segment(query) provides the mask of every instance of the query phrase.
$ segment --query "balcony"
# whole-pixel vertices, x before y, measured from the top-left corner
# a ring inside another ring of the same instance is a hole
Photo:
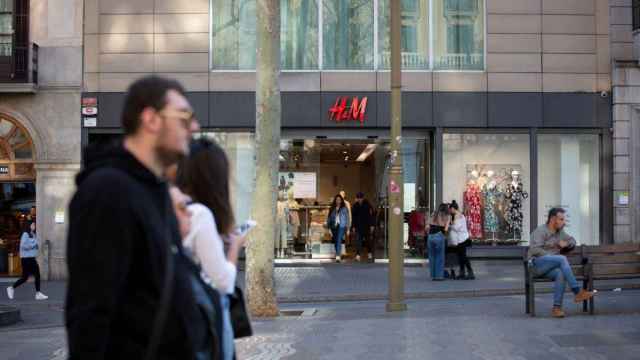
[[[469,54],[463,53],[461,54],[447,54],[440,57],[436,62],[435,67],[436,69],[461,70],[484,70],[484,54]]]
[[[429,68],[429,59],[424,55],[420,53],[412,52],[401,52],[401,65],[403,70],[425,70]],[[391,56],[390,52],[386,51],[382,52],[380,68],[384,69],[391,69]]]
[[[13,54],[10,56],[0,56],[0,93],[36,93],[38,82],[38,58],[39,46],[34,43],[29,46],[14,46],[13,49],[1,49],[0,53],[9,54]]]

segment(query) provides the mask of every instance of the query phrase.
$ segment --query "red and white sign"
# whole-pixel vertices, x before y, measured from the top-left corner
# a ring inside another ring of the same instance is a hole
[[[93,116],[97,115],[98,111],[98,108],[96,107],[83,107],[82,110],[82,115],[89,116]]]
[[[354,97],[350,99],[347,97],[338,97],[334,105],[329,110],[329,115],[330,119],[337,122],[352,121],[359,121],[361,124],[364,123],[368,98],[364,97],[361,99]]]

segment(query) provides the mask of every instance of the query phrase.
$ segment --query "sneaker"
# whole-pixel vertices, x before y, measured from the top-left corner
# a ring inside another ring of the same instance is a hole
[[[371,260],[373,260],[373,254],[371,253],[368,254],[368,259]]]
[[[552,312],[551,316],[554,318],[564,318],[565,316],[565,314],[561,307],[555,306],[554,306],[552,310]]]
[[[360,259],[360,255],[357,255],[356,257],[356,261],[359,262],[360,262],[361,258]]]
[[[340,256],[336,256],[336,257],[335,261],[336,259],[336,263],[339,263],[341,259]]]
[[[14,288],[11,286],[6,288],[8,298],[12,300],[14,299]]]
[[[584,301],[586,301],[592,298],[595,294],[595,292],[591,292],[584,289],[581,289],[579,293],[575,295],[574,303],[580,303]]]
[[[35,296],[35,299],[38,300],[44,300],[48,299],[48,296],[47,296],[40,292],[37,292]]]

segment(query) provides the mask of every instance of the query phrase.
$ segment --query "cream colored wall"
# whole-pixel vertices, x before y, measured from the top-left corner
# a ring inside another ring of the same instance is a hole
[[[625,11],[628,0],[486,0],[486,71],[450,73],[444,72],[406,73],[404,89],[408,91],[571,92],[610,90],[611,54],[618,56],[626,55],[631,49],[626,29],[630,27],[630,17]],[[255,74],[250,72],[209,72],[209,14],[209,0],[143,0],[132,2],[125,0],[85,0],[85,70],[84,85],[86,91],[124,91],[132,80],[144,74],[158,73],[174,77],[182,81],[189,91],[253,91],[255,87]],[[323,72],[315,73],[283,74],[281,90],[288,91],[389,91],[388,72],[350,73]]]

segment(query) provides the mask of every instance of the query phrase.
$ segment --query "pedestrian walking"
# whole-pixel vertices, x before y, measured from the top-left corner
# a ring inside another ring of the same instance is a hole
[[[356,261],[360,261],[364,243],[367,247],[368,251],[368,260],[373,261],[375,249],[372,234],[374,230],[375,223],[374,212],[373,208],[369,202],[365,197],[364,193],[360,192],[356,196],[356,201],[352,208],[352,231],[356,237]]]
[[[326,226],[331,230],[332,236],[335,246],[336,262],[340,262],[341,258],[342,240],[349,225],[349,212],[343,198],[340,194],[336,194],[332,202],[327,220]]]
[[[438,209],[431,217],[428,227],[428,238],[427,242],[430,270],[430,274],[433,281],[440,281],[444,280],[444,266],[446,242],[446,235],[449,229],[451,218],[448,204],[443,203],[439,205]]]
[[[83,171],[76,178],[78,189],[69,206],[69,225],[67,245],[68,277],[65,317],[70,359],[220,359],[220,296],[202,281],[199,269],[185,253],[164,174],[168,167],[188,154],[192,129],[197,128],[191,107],[180,84],[172,80],[151,76],[133,82],[125,96],[122,120],[124,139],[111,146],[89,149],[84,157]]]
[[[35,288],[36,292],[35,297],[36,300],[45,300],[49,298],[41,292],[40,271],[38,263],[36,259],[39,249],[39,241],[36,232],[36,225],[35,221],[26,224],[21,236],[20,243],[20,254],[22,270],[21,277],[11,286],[7,287],[7,294],[9,299],[14,299],[15,289],[17,288],[26,282],[30,276],[33,276],[35,280]]]
[[[565,215],[566,211],[562,208],[553,208],[549,210],[547,223],[539,226],[531,235],[530,245],[528,251],[528,256],[532,269],[537,277],[543,277],[554,281],[553,305],[551,315],[556,318],[562,318],[566,316],[562,309],[565,289],[567,283],[575,295],[574,302],[579,303],[590,299],[595,293],[583,289],[578,283],[567,259],[564,254],[571,251],[576,246],[576,240],[564,231],[566,220]]]
[[[457,279],[470,280],[474,280],[475,276],[469,259],[467,255],[467,248],[471,246],[472,244],[467,226],[466,219],[460,210],[457,202],[453,200],[449,207],[452,218],[452,221],[449,230],[449,244],[457,256],[459,268],[459,274]]]
[[[234,234],[235,221],[230,198],[230,172],[228,159],[223,149],[217,144],[206,139],[200,139],[192,143],[190,155],[180,163],[177,175],[177,185],[195,201],[187,207],[191,214],[191,230],[185,238],[183,243],[197,263],[201,265],[205,275],[210,279],[213,286],[220,292],[223,309],[223,332],[222,337],[223,359],[230,360],[234,359],[234,336],[230,312],[230,302],[235,292],[238,260],[239,254],[245,243],[246,237]],[[224,247],[225,240],[229,248],[225,255]]]

